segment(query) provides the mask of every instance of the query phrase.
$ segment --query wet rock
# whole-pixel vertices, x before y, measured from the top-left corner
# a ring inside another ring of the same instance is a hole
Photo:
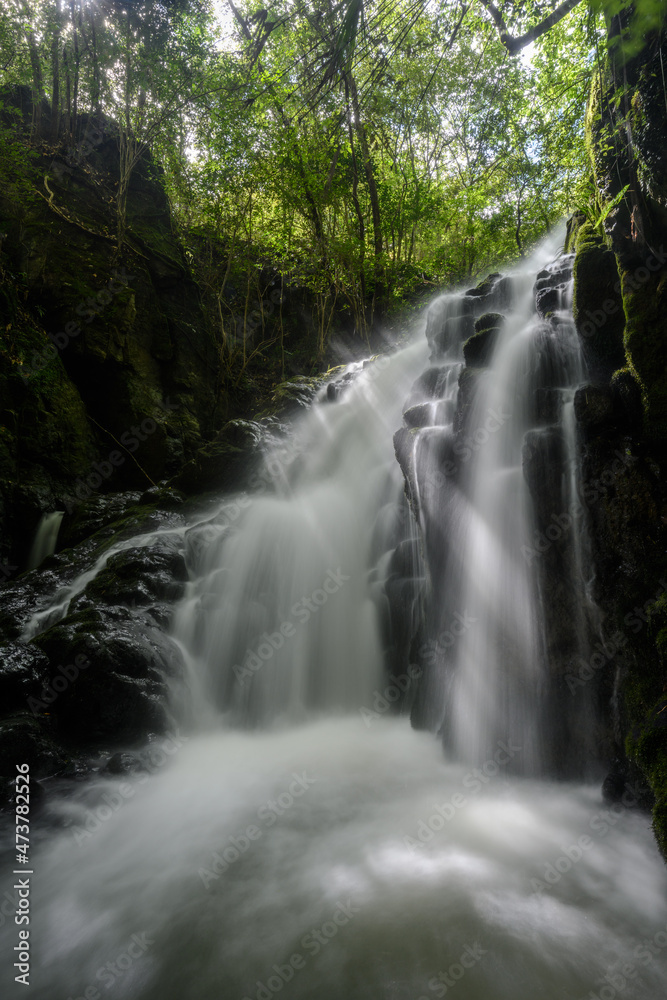
[[[195,458],[185,465],[179,474],[171,481],[171,485],[190,496],[214,490],[218,491],[235,492],[245,487],[261,458],[261,450],[255,441],[248,437],[244,446],[240,447],[226,440],[217,440],[199,450]]]
[[[611,388],[601,386],[585,385],[578,389],[574,398],[574,409],[577,422],[589,431],[596,432],[613,426],[615,414],[614,395]]]
[[[627,367],[614,373],[611,382],[611,386],[616,407],[619,414],[620,425],[628,435],[638,438],[642,432],[644,420],[644,414],[641,388],[633,372]]]
[[[536,277],[535,288],[536,292],[547,288],[559,286],[564,286],[572,279],[574,259],[574,254],[571,253],[556,260],[539,272]]]
[[[591,377],[597,382],[607,382],[613,371],[623,367],[625,363],[624,332],[626,320],[620,288],[616,256],[605,245],[603,236],[589,224],[584,224],[577,233],[574,275],[573,314]]]
[[[419,540],[414,538],[402,540],[394,551],[390,561],[388,573],[389,577],[397,577],[403,579],[421,578],[423,574],[423,561],[421,553],[421,544]]]
[[[27,708],[29,698],[38,693],[50,674],[50,664],[48,658],[34,646],[16,642],[10,642],[0,647],[0,705],[5,713]]]
[[[475,318],[473,314],[449,316],[445,315],[439,322],[431,318],[431,311],[427,323],[427,339],[432,351],[431,360],[435,361],[449,353],[456,351],[464,341],[474,333]]]
[[[87,586],[83,593],[88,605],[124,605],[133,607],[149,605],[157,601],[175,602],[182,596],[188,576],[180,539],[168,536],[155,539],[151,545],[128,548],[110,557],[105,566]],[[80,605],[77,598],[72,604],[70,610],[75,611]]]
[[[501,329],[498,327],[486,329],[477,333],[466,341],[463,347],[464,360],[469,368],[482,368],[489,365],[501,334]]]
[[[68,548],[77,544],[101,530],[117,522],[141,501],[141,492],[131,491],[104,495],[96,495],[73,506],[64,516],[59,536],[60,548]]]
[[[393,441],[396,458],[404,476],[406,494],[414,515],[418,518],[418,494],[415,464],[415,443],[419,430],[412,428],[401,428],[394,434]]]
[[[50,690],[56,694],[48,704],[48,710],[55,720],[58,734],[73,743],[89,746],[125,744],[140,740],[150,732],[161,733],[167,731],[172,723],[169,711],[171,682],[180,682],[185,672],[181,654],[176,645],[144,616],[135,616],[127,608],[76,612],[32,641],[47,656],[52,664],[66,664],[78,668],[70,671],[72,679],[66,684],[53,682],[60,672],[53,670]]]
[[[565,462],[566,454],[564,435],[560,426],[530,431],[526,434],[523,450],[523,465],[524,475],[534,501],[537,521],[539,528],[546,528],[553,514],[557,515],[564,512],[565,498],[563,494]]]
[[[0,775],[13,780],[16,776],[16,765],[27,763],[30,767],[30,776],[39,779],[61,772],[68,764],[69,756],[52,735],[50,723],[41,720],[28,713],[18,713],[0,721]]]
[[[535,402],[535,424],[543,426],[555,424],[559,421],[561,412],[561,394],[559,390],[552,387],[546,388],[538,388],[535,392],[534,396]]]
[[[550,287],[544,288],[536,292],[536,310],[541,319],[547,319],[554,313],[565,308],[566,304],[567,284],[560,284]]]
[[[0,589],[0,640],[10,640],[19,638],[28,622],[36,611],[41,610],[52,602],[53,595],[75,577],[80,564],[71,554],[64,553],[48,559],[36,570],[23,574]]]
[[[481,381],[489,378],[490,374],[487,368],[464,367],[460,372],[458,382],[459,387],[456,416],[454,423],[455,428],[458,433],[464,433],[468,425],[470,412],[476,393]]]
[[[184,494],[167,486],[162,486],[158,485],[150,488],[142,494],[138,502],[141,506],[155,505],[163,510],[177,509],[184,503],[186,498]]]
[[[505,316],[497,312],[486,312],[477,319],[474,324],[475,333],[481,333],[489,330],[503,328],[505,321]]]
[[[264,417],[270,415],[278,416],[281,420],[293,416],[300,410],[307,409],[311,406],[317,392],[327,381],[327,375],[317,376],[299,376],[279,384],[272,391],[268,405],[258,416]],[[370,359],[371,363],[375,359]]]
[[[218,435],[218,440],[242,449],[250,450],[258,448],[264,439],[264,430],[260,422],[241,419],[236,419],[226,423]]]
[[[469,297],[476,297],[487,296],[493,289],[498,279],[502,277],[501,272],[494,272],[481,281],[475,288],[470,289],[465,292],[465,295]]]
[[[225,521],[224,514],[216,515],[205,522],[195,525],[187,530],[184,537],[185,545],[185,564],[192,573],[200,571],[207,556],[213,551],[218,555],[221,546],[224,541],[235,529]]]
[[[416,428],[428,426],[432,423],[433,412],[431,404],[426,403],[413,406],[404,412],[403,417],[406,423],[409,428]]]
[[[412,387],[411,392],[411,396],[420,396],[427,399],[440,399],[443,386],[443,379],[446,375],[445,369],[438,367],[431,367],[421,374]]]

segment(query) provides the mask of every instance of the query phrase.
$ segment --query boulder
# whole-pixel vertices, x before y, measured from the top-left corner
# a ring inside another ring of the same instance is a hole
[[[41,699],[45,708],[55,720],[58,734],[74,744],[91,747],[97,745],[113,746],[141,741],[148,733],[163,733],[173,725],[169,711],[170,685],[183,679],[185,668],[179,648],[145,617],[135,616],[127,608],[75,612],[33,640],[33,644],[47,656],[52,664],[65,664],[71,667],[69,683],[54,684],[55,677],[68,675],[53,668],[47,703],[45,693]]]
[[[463,353],[466,364],[469,368],[482,368],[489,365],[501,334],[501,329],[498,327],[483,330],[477,333],[467,340],[463,346]]]

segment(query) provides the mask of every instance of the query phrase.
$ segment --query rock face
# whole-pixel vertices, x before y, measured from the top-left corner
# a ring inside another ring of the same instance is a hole
[[[665,727],[667,668],[664,657],[667,616],[664,582],[667,578],[667,493],[665,485],[665,435],[667,431],[667,259],[664,253],[667,227],[667,109],[664,102],[662,69],[667,55],[664,31],[647,33],[629,57],[624,60],[613,46],[593,84],[587,124],[594,178],[605,217],[597,227],[578,216],[571,222],[568,243],[575,252],[574,312],[593,384],[582,388],[575,401],[583,448],[586,513],[594,566],[593,595],[602,613],[602,645],[593,668],[600,702],[613,723],[616,761],[606,789],[617,798],[629,781],[639,798],[653,797],[655,831],[662,850],[667,856],[667,731]],[[633,6],[608,21],[610,39],[632,30]],[[625,94],[622,109],[612,99],[621,91]]]
[[[90,500],[64,522],[65,537],[75,543],[32,572],[23,574],[3,587],[0,621],[0,696],[0,789],[7,793],[17,759],[28,761],[35,778],[66,777],[85,772],[93,755],[146,742],[146,737],[176,729],[172,710],[184,683],[185,669],[179,649],[166,634],[175,601],[182,595],[187,575],[183,533],[161,531],[183,525],[182,500],[174,491],[164,490],[147,494],[129,493]],[[24,631],[35,613],[52,607],[79,576],[104,558],[111,546],[127,545],[109,556],[96,575],[62,607],[59,620],[43,617],[38,634],[28,642]],[[130,544],[142,538],[145,544]]]
[[[0,560],[13,567],[5,576],[24,568],[33,533],[43,513],[77,508],[82,502],[113,491],[146,490],[183,472],[183,489],[193,493],[235,482],[248,450],[248,441],[224,437],[232,416],[268,408],[275,415],[309,403],[319,384],[298,374],[276,387],[281,363],[273,370],[264,355],[231,378],[222,361],[219,320],[213,321],[211,302],[194,278],[198,262],[178,239],[160,169],[147,151],[132,171],[128,195],[126,236],[121,247],[117,245],[115,202],[119,172],[117,125],[102,116],[80,116],[80,140],[74,149],[29,151],[24,139],[30,127],[31,99],[29,88],[17,89],[0,104],[0,120],[17,138],[14,154],[0,163]],[[261,309],[268,317],[279,300],[291,350],[312,338],[312,292],[279,282]],[[221,274],[225,274],[226,248],[217,246]],[[191,243],[204,254],[205,239]],[[48,125],[49,108],[45,105],[42,124]],[[229,283],[235,309],[241,308]]]
[[[8,535],[27,543],[42,510],[56,509],[108,489],[137,486],[142,490],[177,470],[221,421],[220,398],[216,396],[217,350],[204,319],[200,293],[190,273],[183,248],[177,240],[159,170],[148,153],[140,159],[131,177],[127,208],[128,238],[119,251],[114,235],[113,198],[118,175],[118,145],[115,124],[100,116],[81,120],[82,139],[73,156],[65,152],[36,154],[0,184],[0,211],[3,221],[0,261],[5,281],[0,296],[1,329],[12,331],[0,341],[0,523],[4,514],[4,555],[21,564],[22,548],[6,549]],[[23,94],[15,95],[20,108]]]

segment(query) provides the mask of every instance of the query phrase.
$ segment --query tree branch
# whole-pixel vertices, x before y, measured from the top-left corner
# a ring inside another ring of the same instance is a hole
[[[562,3],[546,18],[523,35],[518,37],[510,35],[509,30],[501,12],[491,0],[479,0],[489,13],[499,33],[501,42],[507,49],[510,54],[515,54],[522,49],[546,33],[575,8],[582,0],[566,0]]]

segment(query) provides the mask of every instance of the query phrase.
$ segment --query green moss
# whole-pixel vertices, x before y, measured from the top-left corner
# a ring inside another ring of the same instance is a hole
[[[623,333],[626,321],[619,285],[619,276],[614,253],[608,249],[601,233],[590,222],[584,222],[578,229],[575,245],[573,315],[591,367],[604,369],[608,373],[624,366],[626,360],[623,343]]]
[[[576,248],[576,242],[581,228],[586,221],[586,216],[582,213],[576,213],[568,219],[566,229],[566,237],[564,247],[564,251],[566,254],[574,252]]]
[[[667,432],[667,353],[664,348],[667,341],[667,271],[650,275],[644,282],[639,279],[649,273],[647,269],[625,268],[621,276],[625,312],[627,318],[624,341],[628,360],[641,388],[646,418],[646,428],[648,437],[653,440],[663,440]]]
[[[626,741],[626,753],[641,769],[648,781],[655,798],[653,813],[653,823],[655,835],[663,855],[667,858],[667,700],[663,696],[654,705],[644,726],[636,730]]]

